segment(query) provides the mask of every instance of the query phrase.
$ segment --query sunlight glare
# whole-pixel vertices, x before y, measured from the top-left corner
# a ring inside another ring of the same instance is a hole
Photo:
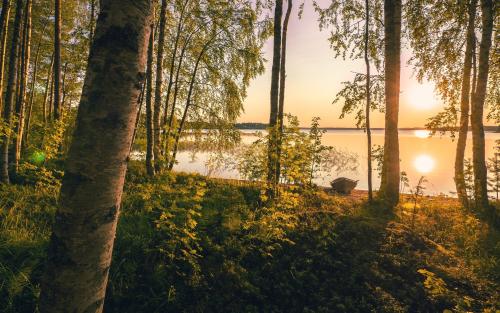
[[[414,166],[418,172],[425,174],[430,172],[434,169],[435,163],[434,159],[428,155],[424,154],[417,156],[414,161]]]
[[[414,133],[415,137],[420,138],[421,138],[425,139],[430,137],[430,131],[426,130],[415,130]]]
[[[422,110],[428,110],[433,108],[437,106],[438,104],[437,96],[435,94],[433,85],[430,83],[426,83],[422,84],[416,84],[409,87],[404,94],[406,101],[409,105],[415,109]]]

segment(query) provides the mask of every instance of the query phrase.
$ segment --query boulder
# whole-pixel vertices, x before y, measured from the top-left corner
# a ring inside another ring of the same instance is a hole
[[[351,193],[353,189],[357,186],[358,181],[343,177],[339,177],[334,180],[330,183],[333,191],[337,193],[343,194],[347,195]]]

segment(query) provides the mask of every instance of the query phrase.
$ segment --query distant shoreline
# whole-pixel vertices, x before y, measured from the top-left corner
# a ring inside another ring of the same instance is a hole
[[[236,128],[240,130],[265,130],[269,125],[265,123],[237,123]],[[344,131],[353,130],[363,130],[362,128],[350,127],[320,127],[321,130],[333,131],[338,130],[346,130]],[[485,133],[486,132],[500,133],[500,126],[484,126]],[[398,130],[408,131],[423,130],[428,130],[424,127],[403,127]],[[378,127],[374,127],[376,128],[371,128],[371,130],[384,130],[384,128]],[[311,128],[310,127],[299,127],[303,130],[307,130]],[[458,132],[458,128],[454,130]],[[449,129],[445,130],[449,132]],[[471,131],[471,128],[468,129]]]

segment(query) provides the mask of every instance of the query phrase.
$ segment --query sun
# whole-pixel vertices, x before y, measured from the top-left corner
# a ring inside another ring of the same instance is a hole
[[[429,110],[435,108],[439,104],[438,99],[435,93],[433,84],[429,83],[424,83],[422,84],[415,84],[408,87],[403,93],[404,98],[407,104],[415,109],[420,110]]]
[[[433,158],[426,154],[422,154],[422,155],[417,156],[414,160],[413,164],[417,171],[423,174],[429,173],[433,170],[435,166],[435,162]]]

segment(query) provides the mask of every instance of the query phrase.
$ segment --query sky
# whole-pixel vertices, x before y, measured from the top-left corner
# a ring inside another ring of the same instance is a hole
[[[313,117],[320,116],[322,127],[355,127],[354,116],[349,116],[344,119],[339,119],[342,103],[332,104],[336,94],[342,89],[342,82],[352,80],[355,72],[365,72],[364,60],[344,60],[340,57],[335,60],[334,53],[330,48],[328,41],[328,31],[320,31],[317,20],[318,16],[308,1],[304,9],[304,14],[300,21],[297,15],[298,9],[297,4],[293,9],[288,29],[286,66],[287,76],[285,95],[285,112],[298,116],[302,126],[308,126]],[[427,82],[423,84],[418,83],[411,67],[406,63],[412,54],[407,48],[403,48],[402,59],[400,110],[400,127],[423,127],[429,117],[434,115],[442,109],[442,104],[434,93],[434,84]],[[251,82],[244,104],[245,111],[239,119],[239,122],[267,122],[269,118],[272,52],[272,38],[270,38],[263,49],[266,60],[266,73]],[[384,119],[383,114],[373,112],[372,117],[372,127],[384,127]],[[325,6],[331,0],[320,0]]]

